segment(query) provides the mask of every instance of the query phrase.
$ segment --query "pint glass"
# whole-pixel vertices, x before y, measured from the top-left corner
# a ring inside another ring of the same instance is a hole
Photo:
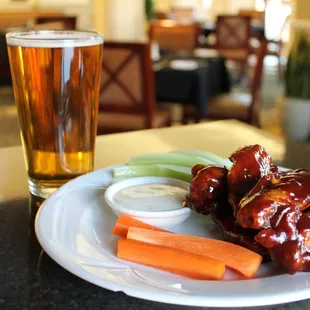
[[[93,170],[100,81],[103,43],[103,37],[95,32],[63,31],[20,31],[8,33],[6,37],[15,99],[18,111],[21,136],[28,177],[29,190],[32,194],[45,198],[66,182],[78,176]]]

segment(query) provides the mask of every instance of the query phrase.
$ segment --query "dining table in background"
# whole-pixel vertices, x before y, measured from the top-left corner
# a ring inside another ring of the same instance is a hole
[[[190,309],[206,309],[201,307],[192,307],[159,303],[128,296],[121,292],[113,292],[87,282],[70,273],[53,261],[41,248],[34,232],[34,221],[36,213],[42,201],[28,193],[27,175],[25,170],[22,147],[0,148],[0,267],[0,309],[108,309],[124,309],[128,310],[153,309],[181,310]],[[258,129],[237,121],[217,121],[192,125],[140,131],[102,136],[98,136],[96,142],[95,169],[99,169],[107,166],[126,162],[132,155],[156,152],[166,152],[181,149],[196,149],[207,150],[226,157],[238,147],[255,143],[261,144],[269,150],[275,162],[288,167],[303,167],[310,168],[310,146],[306,143],[287,142],[280,138],[275,137]],[[255,309],[277,310],[296,309],[310,309],[310,299],[277,306],[266,306]]]
[[[225,58],[220,56],[206,58],[191,56],[166,56],[154,64],[155,76],[156,99],[158,103],[163,102],[179,103],[183,105],[190,105],[194,106],[197,114],[201,118],[207,118],[207,113],[206,113],[208,101],[214,96],[222,93],[226,93],[230,91],[231,79],[225,63]],[[197,68],[184,68],[170,67],[174,60],[188,62],[197,62]]]

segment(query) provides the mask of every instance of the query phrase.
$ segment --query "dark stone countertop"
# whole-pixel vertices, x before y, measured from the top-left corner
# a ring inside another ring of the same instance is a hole
[[[164,304],[130,297],[120,292],[116,293],[91,284],[73,275],[58,265],[44,253],[39,245],[34,232],[34,217],[41,202],[33,197],[28,198],[27,180],[21,147],[0,149],[0,297],[0,309],[39,309],[123,309],[134,310],[145,309],[149,310],[162,309],[176,310],[195,309],[206,309],[201,308]],[[225,156],[241,145],[248,144],[255,142],[264,145],[272,154],[277,163],[290,168],[302,167],[310,168],[310,143],[285,142],[247,125],[234,121],[221,121],[173,128],[103,136],[97,139],[95,169],[122,162],[137,153],[167,151],[184,148],[195,149],[207,149],[220,155]],[[244,309],[289,310],[302,310],[310,309],[310,298],[308,300],[280,305],[249,308]],[[122,144],[122,152],[114,151]],[[131,147],[134,140],[136,147]],[[198,136],[197,132],[205,132]],[[168,145],[169,149],[164,148]]]

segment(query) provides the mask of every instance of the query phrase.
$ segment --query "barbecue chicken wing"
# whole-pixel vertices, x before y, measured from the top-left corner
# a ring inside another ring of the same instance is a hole
[[[190,185],[190,190],[188,194],[185,199],[185,205],[189,207],[199,213],[205,214],[216,213],[218,209],[228,204],[227,199],[227,174],[228,170],[223,167],[219,167],[211,165],[204,166],[202,165],[197,165],[192,168],[192,173],[193,177],[192,181]]]
[[[251,145],[239,149],[232,154],[229,158],[233,164],[228,173],[227,178],[229,189],[229,194],[228,198],[233,210],[235,217],[239,209],[239,204],[244,195],[248,193],[257,183],[261,178],[267,174],[270,174],[272,169],[271,161],[271,157],[269,153],[262,147],[258,145]]]
[[[228,241],[248,248],[260,254],[266,258],[268,255],[268,251],[253,239],[258,231],[243,228],[239,225],[233,215],[232,208],[228,201],[227,170],[226,168],[210,165],[206,166],[202,165],[195,165],[192,169],[192,173],[193,179],[190,186],[190,190],[185,200],[185,205],[199,213],[206,214],[211,214],[214,222],[218,224],[222,232],[224,238]]]
[[[227,177],[229,185],[231,191],[242,195],[246,194],[254,187],[261,177],[265,175],[270,173],[271,169],[271,157],[269,153],[262,147],[258,145],[251,145],[239,149],[232,154],[229,158],[233,164],[228,173]]]
[[[237,221],[242,227],[260,230],[255,238],[257,242],[267,249],[272,259],[284,267],[291,275],[299,271],[310,271],[310,219],[309,214],[302,213],[310,206],[310,171],[301,169],[275,175],[271,175],[264,177],[250,193],[241,200],[239,211],[237,215]]]
[[[262,179],[260,183],[265,182],[261,190],[257,190],[256,192],[251,192],[242,199],[239,204],[239,210],[237,214],[237,220],[243,228],[259,229],[271,227],[270,221],[276,213],[280,206],[287,206],[296,207],[303,211],[310,205],[310,171],[306,170],[295,170],[279,175],[271,175]]]
[[[291,274],[301,271],[310,271],[310,212],[306,213],[310,203],[310,170],[301,169],[287,172],[280,172],[276,166],[272,164],[271,157],[265,149],[258,145],[251,145],[239,149],[229,157],[233,164],[229,170],[223,167],[198,165],[194,166],[192,170],[193,177],[189,193],[186,198],[185,205],[200,213],[212,215],[213,219],[219,226],[226,240],[246,247],[266,257],[270,257],[276,262],[281,265]]]
[[[302,213],[297,206],[289,207],[291,206],[280,206],[271,220],[271,227],[266,229],[261,230],[255,238],[255,240],[268,250],[272,260],[283,266],[291,275],[299,271],[310,271],[310,215]]]

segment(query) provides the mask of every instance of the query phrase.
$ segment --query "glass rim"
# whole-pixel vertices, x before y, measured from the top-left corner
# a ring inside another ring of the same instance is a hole
[[[104,36],[94,31],[74,30],[18,30],[16,31],[8,32],[6,35],[6,41],[8,45],[12,45],[28,47],[75,47],[97,45],[103,44]]]

